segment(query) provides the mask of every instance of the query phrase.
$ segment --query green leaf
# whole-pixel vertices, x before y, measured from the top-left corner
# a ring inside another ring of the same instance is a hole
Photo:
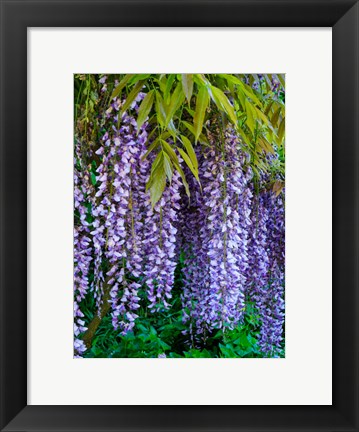
[[[157,138],[150,146],[146,152],[141,158],[142,161],[146,159],[146,158],[159,144],[159,138]]]
[[[174,165],[176,169],[179,173],[181,177],[182,181],[186,191],[187,196],[190,197],[190,190],[184,173],[180,165],[175,163],[174,164]]]
[[[195,133],[194,126],[189,123],[185,121],[182,121],[182,123],[195,137]],[[202,132],[199,136],[198,141],[204,144],[209,145],[209,142],[205,135]]]
[[[167,126],[180,105],[183,101],[185,97],[185,96],[182,90],[182,86],[179,82],[171,97],[169,106],[168,106],[165,124],[166,128]]]
[[[239,91],[237,91],[237,96],[239,100],[240,104],[242,107],[243,111],[245,111],[245,102],[247,98],[246,97],[244,93],[245,92]]]
[[[176,74],[169,74],[166,84],[166,85],[163,98],[165,103],[167,103],[168,104],[170,100],[170,91],[171,89],[176,76],[174,75]]]
[[[163,164],[163,151],[159,152],[157,156],[153,162],[151,168],[151,175],[153,174],[159,165]]]
[[[274,101],[272,99],[266,108],[264,113],[267,117],[273,105]]]
[[[209,88],[210,84],[209,82],[204,75],[205,74],[195,74],[194,76],[194,80],[199,86],[203,86],[203,85],[208,88]]]
[[[178,158],[175,152],[171,146],[168,142],[162,139],[160,139],[161,143],[164,148],[166,152],[170,157],[173,161],[178,163]]]
[[[182,74],[182,84],[183,90],[187,99],[188,103],[189,106],[192,95],[193,91],[193,74]]]
[[[229,358],[233,358],[238,357],[238,356],[233,349],[233,347],[227,344],[226,346],[225,346],[220,343],[219,346],[221,351],[224,355],[225,357]]]
[[[247,116],[246,123],[249,129],[251,130],[252,134],[254,134],[255,125],[255,121],[253,115],[252,107],[248,101],[247,99],[245,102],[245,107]]]
[[[142,102],[139,108],[137,119],[137,124],[138,132],[145,121],[152,107],[154,99],[154,90],[151,90],[145,97]]]
[[[168,344],[161,340],[157,341],[159,342],[159,344],[163,350],[167,350],[171,349],[171,348]]]
[[[260,145],[266,152],[274,154],[275,152],[271,144],[263,137],[262,137],[258,139],[258,142]]]
[[[198,171],[198,163],[197,159],[196,154],[191,143],[189,139],[183,135],[181,135],[181,140],[186,149],[187,152],[190,158],[194,168]]]
[[[166,113],[163,100],[161,95],[160,93],[156,91],[156,104],[157,120],[161,127],[163,128],[165,127]]]
[[[151,172],[150,177],[146,185],[146,193],[152,186],[157,167],[160,165],[163,167],[163,155],[162,151],[160,152],[159,152],[152,164],[151,168]]]
[[[197,141],[202,131],[205,114],[209,103],[209,96],[206,86],[201,86],[198,92],[196,103],[196,106],[194,118],[194,129],[195,139],[197,143]]]
[[[238,120],[233,106],[230,103],[228,99],[224,93],[218,88],[213,86],[211,86],[211,88],[213,99],[219,109],[226,112],[226,113],[235,127],[237,127]]]
[[[178,157],[173,149],[166,141],[162,140],[161,141],[163,146],[166,152],[170,157],[174,166],[181,176],[183,184],[185,188],[187,195],[190,196],[190,192],[188,184],[184,173],[179,163]]]
[[[111,100],[116,97],[119,96],[122,90],[133,76],[135,75],[133,74],[127,74],[121,81],[118,85],[114,90],[111,96]]]
[[[129,80],[128,84],[135,84],[136,81],[142,80],[146,80],[152,75],[150,74],[136,74]]]
[[[241,85],[242,83],[242,81],[240,79],[233,75],[229,74],[219,74],[219,76],[224,78],[229,82],[236,85]]]
[[[166,185],[166,174],[165,172],[163,163],[160,162],[157,166],[152,175],[151,176],[150,197],[151,199],[152,207],[154,207],[161,197]],[[162,160],[163,162],[163,157]]]
[[[280,124],[278,131],[278,136],[279,144],[281,145],[283,140],[285,129],[285,118],[284,116]]]
[[[249,146],[251,146],[251,142],[250,140],[244,131],[239,127],[238,126],[238,130],[244,142]]]
[[[90,177],[91,175],[91,182],[93,186],[95,186],[97,181],[96,178],[95,174],[91,172]]]
[[[261,107],[263,105],[255,94],[252,88],[243,82],[241,82],[241,86],[242,90],[245,94],[248,97],[256,104]]]
[[[195,112],[195,111],[187,107],[185,107],[185,111],[188,112],[188,113],[193,119]]]
[[[238,97],[239,96],[241,101],[241,94],[243,91],[243,94],[250,98],[253,102],[259,106],[262,106],[261,102],[255,94],[252,88],[246,84],[238,78],[232,75],[228,74],[221,74],[228,82],[232,82],[234,84],[238,85],[240,89],[238,93]]]
[[[162,92],[163,93],[164,93],[166,88],[167,78],[165,74],[162,74],[158,80],[156,81],[159,83],[160,89]]]
[[[124,104],[121,108],[121,112],[120,115],[121,115],[128,109],[139,93],[143,87],[144,81],[138,81],[135,85],[131,91],[128,95]]]
[[[277,74],[277,76],[283,88],[284,90],[285,88],[285,74]]]
[[[269,120],[265,114],[264,113],[263,114],[261,110],[256,107],[252,105],[253,110],[256,112],[258,118],[259,118],[267,125],[269,124]]]
[[[200,183],[199,177],[198,175],[198,171],[193,165],[189,157],[182,148],[178,148],[178,150],[189,168],[199,183]]]
[[[160,143],[160,139],[162,139],[164,140],[171,136],[169,132],[164,132],[157,137],[149,147],[147,151],[141,158],[141,160],[144,160]]]
[[[167,177],[170,183],[171,183],[173,173],[171,160],[169,156],[163,150],[163,159],[164,169]]]
[[[279,106],[272,116],[271,118],[271,122],[274,128],[275,127],[276,127],[281,111],[281,106]]]
[[[195,133],[194,126],[186,121],[183,120],[182,122],[191,133],[195,136]]]

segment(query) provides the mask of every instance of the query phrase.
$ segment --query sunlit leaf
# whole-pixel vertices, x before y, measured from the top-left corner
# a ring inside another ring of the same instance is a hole
[[[163,129],[165,127],[166,113],[163,101],[161,94],[157,91],[156,92],[156,105],[155,103],[156,108],[157,118],[158,122]]]
[[[202,86],[199,90],[197,96],[195,113],[194,118],[194,128],[195,140],[197,141],[202,131],[205,114],[209,103],[209,95],[206,87]]]
[[[278,138],[280,145],[282,142],[284,137],[285,129],[285,117],[284,117],[281,122],[278,131]]]
[[[249,146],[251,145],[251,141],[248,137],[246,133],[239,127],[238,126],[238,130],[244,142]]]
[[[179,82],[170,99],[170,103],[167,110],[166,117],[165,125],[167,128],[167,126],[180,105],[183,101],[185,97],[185,96],[182,90],[182,86]]]
[[[198,170],[198,163],[196,154],[191,143],[189,139],[183,135],[181,135],[181,140],[186,149],[187,152],[189,156],[194,167],[195,168]]]
[[[185,121],[182,121],[182,123],[195,137],[195,132],[194,127],[193,125]],[[199,136],[198,141],[204,144],[209,145],[209,142],[205,135],[202,132]]]
[[[129,81],[128,83],[129,85],[134,84],[138,81],[141,80],[145,80],[151,76],[151,74],[135,74]]]
[[[271,118],[271,122],[274,127],[276,127],[281,111],[281,106],[279,106],[274,113]]]
[[[255,120],[254,120],[252,107],[248,101],[249,100],[246,100],[245,107],[247,116],[246,123],[249,129],[251,130],[252,134],[254,134],[255,124]]]
[[[230,103],[228,99],[224,93],[219,88],[212,86],[211,85],[211,90],[214,101],[219,109],[225,111],[228,116],[233,124],[237,127],[237,117],[235,113],[234,108]]]
[[[185,188],[187,195],[190,196],[190,192],[188,184],[184,173],[179,163],[178,157],[172,147],[165,141],[161,140],[161,142],[166,152],[170,157],[174,166],[181,176],[183,184]]]
[[[274,154],[275,152],[271,144],[263,137],[261,138],[259,138],[258,142],[263,150],[264,150],[268,153],[270,153]]]
[[[170,100],[170,92],[174,81],[176,77],[176,75],[174,74],[169,74],[167,80],[164,94],[163,98],[165,103],[168,104]]]
[[[261,110],[254,106],[252,106],[256,113],[258,118],[260,118],[267,126],[269,123],[269,119],[267,117]]]
[[[151,90],[145,97],[142,102],[139,108],[137,119],[137,125],[138,131],[146,120],[147,117],[152,107],[154,99],[154,90]]]
[[[194,85],[193,78],[193,74],[182,74],[182,84],[183,90],[187,99],[189,105],[192,96],[193,90],[193,83]]]
[[[168,179],[171,184],[171,182],[173,173],[171,160],[167,153],[163,152],[163,163],[165,172]]]
[[[162,195],[166,185],[166,175],[163,164],[159,164],[153,174],[152,183],[151,182],[150,193],[151,203],[153,207],[154,207],[157,202],[158,202]]]
[[[122,114],[128,109],[139,93],[143,87],[144,81],[140,81],[138,82],[137,82],[131,91],[126,98],[126,100],[122,107],[121,108],[121,114]]]
[[[133,76],[135,75],[133,74],[127,74],[121,81],[118,85],[114,90],[112,94],[110,99],[112,100],[114,98],[119,96],[122,90]]]
[[[261,107],[263,105],[255,94],[252,88],[243,82],[241,82],[241,87],[246,96],[250,98],[254,103]]]
[[[285,74],[277,74],[277,76],[283,88],[284,90],[285,88]]]
[[[265,110],[264,114],[265,114],[267,117],[273,105],[274,101],[272,100],[268,105]]]
[[[198,170],[194,167],[191,160],[184,150],[180,148],[178,148],[178,150],[189,168],[197,180],[199,182],[200,182],[198,174]]]
[[[145,154],[141,157],[141,160],[145,160],[150,153],[159,145],[159,138],[157,138],[149,147]]]
[[[178,163],[178,158],[174,150],[168,142],[162,139],[160,139],[162,147],[163,147],[166,152],[170,157],[173,161]]]

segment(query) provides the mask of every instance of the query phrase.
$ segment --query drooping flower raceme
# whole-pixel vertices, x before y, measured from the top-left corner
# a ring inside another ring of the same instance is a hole
[[[168,307],[174,281],[176,237],[177,229],[175,225],[177,218],[180,182],[178,173],[174,173],[171,184],[166,188],[160,201],[152,208],[149,192],[145,191],[150,172],[150,162],[143,158],[147,150],[145,144],[147,140],[146,122],[138,132],[135,119],[127,111],[118,118],[122,102],[115,99],[106,114],[104,125],[106,131],[102,139],[102,144],[96,152],[101,159],[101,163],[97,170],[97,179],[98,185],[96,194],[97,204],[92,212],[95,218],[92,234],[95,246],[95,285],[101,288],[97,290],[101,299],[107,296],[112,308],[112,321],[114,328],[125,334],[133,328],[140,299],[138,291],[144,283],[150,305],[150,310],[154,311]],[[136,111],[144,95],[140,94],[130,108]]]
[[[229,128],[222,130],[215,124],[206,124],[211,131],[210,146],[193,145],[198,159],[199,184],[177,154],[188,181],[192,196],[187,197],[179,174],[175,172],[159,201],[152,207],[149,193],[146,189],[154,156],[143,158],[148,148],[150,126],[146,121],[138,131],[135,117],[144,94],[140,94],[124,114],[119,114],[125,99],[115,98],[99,120],[99,140],[91,145],[76,141],[74,180],[75,191],[74,270],[74,347],[76,356],[80,356],[87,350],[82,338],[87,326],[80,304],[91,294],[96,302],[96,312],[101,318],[107,304],[111,311],[113,328],[123,335],[134,329],[141,301],[145,301],[149,310],[154,313],[168,309],[171,305],[175,271],[180,256],[184,257],[182,302],[183,318],[190,344],[194,347],[202,347],[214,331],[232,329],[241,324],[249,302],[258,311],[261,325],[258,334],[258,345],[264,356],[273,357],[281,354],[284,322],[284,191],[277,196],[267,189],[268,177],[261,177],[255,187],[247,156],[235,131]],[[108,97],[107,76],[100,79],[102,97]],[[87,165],[87,160],[91,160],[93,165]]]
[[[110,132],[106,132],[103,139],[105,144],[96,151],[102,158],[102,163],[97,170],[100,184],[97,195],[101,200],[95,212],[95,216],[103,215],[103,224],[92,234],[97,235],[100,228],[101,240],[99,244],[101,250],[98,255],[100,264],[105,259],[108,264],[104,281],[108,299],[112,306],[112,321],[115,329],[119,328],[123,335],[133,328],[139,301],[138,290],[141,285],[137,280],[141,275],[142,263],[141,250],[143,238],[142,208],[145,195],[144,190],[145,186],[141,158],[145,150],[145,145],[147,134],[144,127],[138,132],[134,118],[125,113],[118,119],[121,104],[115,99],[112,105],[113,112],[107,113],[105,125]],[[136,109],[136,103],[144,96],[140,95],[131,108]]]
[[[176,224],[180,197],[179,193],[180,183],[179,175],[177,172],[173,175],[171,184],[167,187],[158,203],[152,209],[149,194],[145,203],[147,208],[145,221],[144,248],[146,255],[146,264],[144,272],[147,289],[147,297],[150,303],[150,310],[154,312],[170,306],[169,301],[172,296],[171,292],[174,281],[174,274],[176,266],[176,235],[177,231]]]
[[[74,206],[75,210],[74,233],[74,324],[75,346],[75,352],[81,353],[83,348],[81,342],[77,337],[86,330],[84,316],[80,308],[80,303],[85,297],[89,289],[89,274],[93,250],[89,232],[89,224],[87,220],[88,215],[87,198],[92,193],[91,188],[88,171],[83,162],[82,159],[80,142],[76,140],[75,147],[74,170]]]
[[[250,223],[250,195],[247,190],[248,175],[244,168],[245,156],[239,147],[239,142],[232,131],[228,130],[215,142],[210,150],[198,156],[200,167],[200,178],[203,194],[197,185],[191,189],[196,191],[187,208],[187,212],[183,218],[186,222],[184,227],[185,235],[183,242],[189,255],[185,269],[185,289],[182,297],[184,309],[184,321],[189,323],[191,333],[195,330],[205,340],[208,333],[215,328],[232,328],[239,323],[243,316],[246,281],[245,275],[248,265],[247,234]]]
[[[249,245],[249,260],[247,292],[248,301],[252,302],[257,310],[260,318],[261,324],[259,335],[259,348],[265,356],[272,357],[278,355],[281,347],[284,319],[284,202],[280,195],[277,199],[273,192],[263,189],[253,193],[252,222]]]
[[[260,347],[265,355],[272,357],[278,356],[283,338],[284,312],[284,259],[285,255],[284,244],[284,192],[281,192],[277,198],[273,192],[268,192],[265,197],[266,205],[268,210],[267,229],[268,278],[268,285],[267,290],[262,297],[262,321],[261,336],[259,342]]]

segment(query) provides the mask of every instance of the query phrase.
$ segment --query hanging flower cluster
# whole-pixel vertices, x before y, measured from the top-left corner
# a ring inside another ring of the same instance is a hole
[[[262,318],[262,324],[259,344],[263,353],[271,357],[277,355],[283,338],[284,310],[284,235],[285,229],[283,192],[276,198],[272,191],[267,193],[264,199],[268,214],[266,228],[268,264],[268,282],[267,289],[262,294],[261,300]]]
[[[221,328],[232,328],[240,322],[245,311],[245,298],[254,304],[261,319],[261,328],[259,334],[259,347],[265,356],[275,356],[281,348],[284,318],[284,191],[277,198],[273,192],[254,191],[252,170],[246,166],[246,157],[232,131],[226,131],[223,143],[212,143],[211,149],[197,155],[200,166],[200,178],[203,190],[196,184],[192,185],[193,194],[190,202],[181,209],[182,231],[181,241],[186,257],[184,270],[185,284],[182,299],[184,311],[183,318],[189,327],[184,333],[189,334],[192,346],[197,346],[204,342],[211,330]]]
[[[265,356],[276,356],[281,348],[284,322],[284,191],[277,196],[272,191],[256,190],[247,157],[235,132],[229,128],[222,129],[214,124],[209,147],[194,146],[198,162],[199,182],[187,172],[191,194],[190,198],[186,196],[180,175],[175,171],[158,202],[152,207],[150,193],[145,189],[151,174],[151,157],[144,158],[148,147],[150,125],[146,120],[138,130],[135,114],[145,95],[140,93],[129,108],[120,114],[125,101],[114,97],[110,107],[99,121],[101,133],[100,141],[87,150],[96,166],[86,166],[80,142],[75,142],[75,185],[74,278],[74,344],[76,357],[87,349],[81,337],[87,330],[80,303],[91,293],[95,301],[99,319],[108,304],[114,329],[124,336],[134,328],[142,300],[146,302],[150,312],[155,313],[170,308],[175,271],[180,253],[184,254],[182,299],[183,319],[190,344],[194,347],[203,345],[214,330],[232,329],[243,322],[248,301],[255,305],[261,321],[258,339],[259,347]],[[100,80],[102,94],[107,94],[106,76]]]
[[[86,205],[88,198],[92,192],[91,184],[89,178],[89,172],[85,166],[81,166],[82,157],[80,144],[77,140],[75,143],[75,150],[76,156],[74,160],[74,203],[75,213],[74,236],[74,336],[75,334],[74,347],[76,352],[81,353],[85,351],[85,347],[83,341],[77,338],[82,333],[86,330],[84,316],[79,305],[86,295],[89,287],[89,275],[93,252],[90,236],[89,224],[87,220],[88,213],[88,209]]]
[[[281,347],[284,319],[284,197],[284,191],[277,197],[273,192],[264,189],[259,191],[253,191],[251,222],[249,241],[249,262],[247,280],[247,297],[257,308],[261,321],[261,326],[259,336],[259,347],[265,356],[272,357],[277,355]]]
[[[175,173],[172,179],[171,185],[165,190],[160,200],[152,210],[149,196],[145,203],[147,210],[145,219],[144,250],[147,256],[145,269],[144,271],[147,288],[147,297],[150,302],[150,310],[154,312],[170,306],[168,302],[172,296],[171,292],[174,281],[174,273],[176,265],[176,234],[177,232],[176,223],[178,216],[180,193],[179,195],[180,182],[178,173]]]
[[[101,144],[95,153],[100,163],[96,171],[96,189],[94,194],[91,215],[93,219],[89,233],[91,240],[87,237],[93,248],[94,262],[94,281],[91,287],[100,317],[104,301],[109,301],[112,311],[112,321],[114,328],[125,334],[133,328],[139,306],[139,290],[145,283],[151,312],[170,307],[168,301],[171,297],[171,290],[174,282],[176,235],[176,226],[180,183],[178,173],[174,174],[171,183],[165,191],[160,201],[152,208],[149,192],[145,191],[150,172],[150,162],[142,157],[147,153],[145,144],[147,140],[146,123],[138,130],[134,117],[125,112],[118,121],[119,112],[123,103],[116,97],[102,122],[105,132],[101,140]],[[140,94],[131,107],[135,112],[144,95]],[[87,329],[83,327],[78,329],[77,335]],[[88,281],[82,285],[89,287]],[[75,268],[79,265],[75,259]]]
[[[233,131],[226,131],[224,135],[212,143],[210,150],[198,155],[200,170],[201,191],[198,185],[192,188],[196,191],[187,208],[183,209],[185,223],[183,227],[184,237],[182,241],[185,246],[187,254],[184,271],[185,277],[185,287],[182,297],[184,309],[184,321],[189,323],[189,332],[192,336],[193,344],[193,332],[205,341],[208,334],[215,328],[234,328],[242,319],[245,307],[246,271],[248,267],[248,228],[250,224],[250,201],[251,195],[247,185],[249,177],[244,167],[246,160],[239,147],[239,142]]]

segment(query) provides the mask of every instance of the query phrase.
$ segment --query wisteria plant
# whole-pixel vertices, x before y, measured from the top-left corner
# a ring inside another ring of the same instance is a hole
[[[160,357],[285,357],[285,91],[283,74],[267,74],[79,74],[74,77],[75,132],[74,137],[74,357]]]

